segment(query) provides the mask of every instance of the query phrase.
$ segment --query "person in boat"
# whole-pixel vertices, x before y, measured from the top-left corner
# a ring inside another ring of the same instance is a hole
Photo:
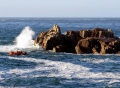
[[[15,55],[15,52],[14,51],[10,51],[9,54],[10,55]]]
[[[17,52],[11,51],[10,50],[9,55],[27,55],[27,53],[19,50],[15,51]]]

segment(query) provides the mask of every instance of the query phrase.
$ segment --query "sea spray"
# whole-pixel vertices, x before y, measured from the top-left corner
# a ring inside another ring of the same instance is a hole
[[[20,48],[26,48],[32,46],[33,46],[33,37],[35,34],[35,32],[28,26],[24,28],[21,33],[17,36],[15,40],[16,42],[17,47]]]
[[[21,32],[15,39],[15,45],[0,45],[0,52],[8,52],[12,51],[23,50],[29,52],[27,51],[39,50],[43,50],[43,48],[41,48],[38,44],[34,45],[34,42],[33,37],[35,34],[35,33],[31,28],[27,26],[27,27],[24,28]]]

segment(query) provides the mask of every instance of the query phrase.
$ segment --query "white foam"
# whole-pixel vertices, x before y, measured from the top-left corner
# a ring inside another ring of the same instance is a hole
[[[111,84],[112,84],[116,82],[120,82],[120,80],[118,80],[114,79],[116,80],[112,80],[108,83]]]
[[[20,75],[21,78],[25,78],[29,77],[33,78],[34,77],[40,77],[44,76],[51,77],[57,77],[70,79],[72,78],[83,79],[82,81],[87,81],[85,80],[84,79],[88,79],[86,80],[91,81],[92,78],[92,81],[96,83],[103,82],[106,80],[109,81],[109,84],[116,82],[120,82],[120,73],[118,72],[91,72],[91,68],[87,67],[85,67],[79,64],[80,65],[76,64],[73,64],[73,62],[68,62],[54,61],[41,59],[29,58],[23,58],[11,57],[7,57],[10,59],[21,60],[25,61],[32,62],[36,63],[38,65],[34,68],[21,69],[17,68],[8,70],[5,72],[1,72],[0,70],[0,76],[1,74],[6,76],[6,78],[9,78],[10,75],[10,78],[13,74]],[[39,63],[43,63],[42,65]],[[96,69],[97,71],[97,68],[93,68]],[[98,79],[97,81],[95,80]],[[108,79],[113,79],[111,80]]]
[[[17,46],[15,45],[0,45],[0,52],[8,52],[13,50],[17,50]]]
[[[31,28],[27,26],[27,27],[24,28],[20,34],[20,35],[17,36],[15,40],[16,40],[16,43],[17,47],[22,48],[31,47],[33,45],[34,41],[33,42],[33,37],[35,34],[35,33]]]
[[[36,44],[35,46],[34,43],[33,37],[35,34],[35,33],[31,28],[27,26],[27,27],[24,28],[20,34],[16,37],[14,42],[16,43],[13,45],[0,45],[0,52],[7,52],[19,50],[21,50],[25,49],[23,50],[28,49],[34,50],[38,49],[36,50],[40,49],[38,50],[43,50],[43,48]]]
[[[102,59],[98,59],[94,58],[90,59],[92,58],[85,58],[80,61],[86,61],[86,59],[87,59],[87,62],[90,62],[96,64],[107,63],[105,62],[110,63],[120,63],[120,61],[112,60],[108,59],[110,58]]]
[[[7,52],[19,50],[23,50],[27,52],[28,52],[28,50],[32,51],[37,50],[43,50],[43,48],[37,45],[35,46],[31,46],[24,48],[19,48],[18,46],[14,45],[0,45],[0,52]]]

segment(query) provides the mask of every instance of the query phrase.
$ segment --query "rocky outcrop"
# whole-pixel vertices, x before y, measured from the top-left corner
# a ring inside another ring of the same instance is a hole
[[[48,50],[53,50],[55,52],[63,52],[70,53],[83,54],[87,54],[92,53],[96,54],[119,53],[120,51],[120,46],[119,48],[120,43],[120,39],[118,37],[114,36],[114,34],[112,30],[111,29],[105,30],[107,29],[97,28],[96,28],[92,30],[85,29],[87,30],[72,31],[72,30],[66,32],[66,34],[62,34],[59,26],[55,24],[51,29],[45,32],[40,32],[39,36],[35,39],[35,44],[39,44],[43,49]]]
[[[53,29],[52,27],[49,31],[43,32],[42,31],[36,39],[35,38],[35,43],[39,44],[41,46],[46,50],[50,50],[54,47],[60,44],[61,44],[61,38],[60,40],[61,32],[59,26],[55,25],[54,24]]]
[[[75,48],[77,54],[87,54],[92,53],[97,54],[101,53],[99,54],[110,54],[114,53],[114,54],[119,52],[120,50],[120,45],[119,47],[120,43],[120,40],[117,40],[113,38],[105,38],[107,39],[101,38],[96,38],[90,37],[92,38],[81,39],[78,43]]]
[[[56,52],[63,52],[74,53],[75,51],[74,47],[75,45],[73,39],[72,41],[72,37],[65,35],[61,34],[60,27],[59,26],[55,24],[50,30],[45,32],[41,32],[37,38],[35,40],[35,44],[40,44],[38,45],[42,46],[43,49],[48,50],[52,50]]]

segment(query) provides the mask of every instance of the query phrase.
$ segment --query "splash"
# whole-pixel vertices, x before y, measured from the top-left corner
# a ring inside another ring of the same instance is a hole
[[[15,40],[16,42],[17,47],[22,48],[26,48],[32,46],[33,46],[33,37],[35,34],[35,32],[28,26],[24,28],[21,33],[17,36]]]

